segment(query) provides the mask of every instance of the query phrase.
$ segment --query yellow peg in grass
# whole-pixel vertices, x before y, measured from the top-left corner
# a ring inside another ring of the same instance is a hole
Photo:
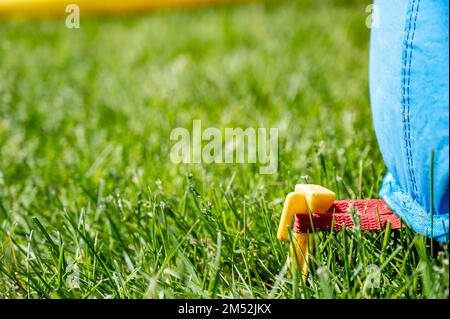
[[[294,233],[293,240],[290,246],[290,259],[291,269],[294,271],[299,267],[303,275],[306,279],[308,272],[308,266],[307,262],[309,258],[309,248],[312,248],[313,238],[313,234],[305,233]]]
[[[307,184],[297,184],[295,187],[295,192],[289,193],[286,197],[278,230],[277,237],[280,240],[289,240],[289,229],[291,225],[293,217],[297,214],[320,213],[326,213],[333,204],[336,198],[335,193],[319,185]],[[304,233],[294,233],[293,240],[290,247],[290,258],[292,269],[295,270],[298,264],[303,274],[306,277],[308,273],[309,248],[313,245],[313,238],[312,234]]]
[[[278,230],[277,237],[280,240],[289,240],[289,229],[291,226],[295,214],[308,214],[308,208],[305,194],[301,192],[291,192],[286,197]],[[307,245],[308,237],[307,239],[307,234],[295,234],[290,247],[290,262],[292,271],[296,270],[298,264],[304,275],[307,275],[307,265],[306,261],[308,252]]]
[[[300,192],[305,194],[308,207],[311,213],[326,213],[331,206],[334,202],[336,198],[335,193],[319,185],[307,184],[297,184],[295,187],[295,192]]]
[[[277,238],[280,240],[289,240],[289,229],[292,223],[292,220],[295,214],[303,213],[307,213],[307,207],[306,198],[304,193],[296,192],[290,192],[286,197],[284,204],[280,222],[277,234]]]

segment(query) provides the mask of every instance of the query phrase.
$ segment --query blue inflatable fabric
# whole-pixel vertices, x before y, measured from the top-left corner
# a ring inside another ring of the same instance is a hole
[[[380,195],[387,203],[414,231],[443,242],[448,242],[449,214],[449,47],[448,26],[449,0],[375,0],[373,14],[379,13],[378,27],[375,23],[371,31],[370,60],[370,87],[371,103],[374,126],[382,155],[388,170],[381,188]],[[431,179],[430,174],[432,149],[434,151],[433,198],[431,206]]]

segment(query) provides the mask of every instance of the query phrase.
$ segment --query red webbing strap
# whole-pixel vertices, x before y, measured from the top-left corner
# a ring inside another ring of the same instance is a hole
[[[327,213],[321,214],[312,214],[312,222],[316,231],[322,231],[329,230],[333,227],[334,230],[341,230],[345,224],[345,228],[351,228],[355,225],[353,218],[357,218],[358,214],[360,221],[361,230],[377,230],[384,229],[388,221],[390,221],[392,229],[397,229],[403,227],[403,225],[398,217],[392,211],[382,199],[369,199],[367,200],[336,200]],[[297,233],[304,233],[312,231],[311,222],[310,218],[308,214],[296,214],[294,230]]]

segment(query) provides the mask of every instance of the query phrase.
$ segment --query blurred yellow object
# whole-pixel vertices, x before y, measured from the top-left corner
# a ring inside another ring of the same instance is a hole
[[[0,0],[0,16],[35,16],[58,15],[65,15],[67,6],[71,4],[78,5],[81,14],[103,14],[101,13],[112,14],[130,12],[139,12],[148,10],[172,8],[194,6],[199,5],[220,4],[238,2],[235,0]]]

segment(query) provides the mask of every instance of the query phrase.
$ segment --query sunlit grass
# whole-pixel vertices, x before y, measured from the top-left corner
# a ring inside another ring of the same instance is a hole
[[[66,30],[63,20],[0,23],[0,298],[23,298],[242,298],[448,298],[448,246],[434,245],[434,255],[429,242],[406,229],[395,231],[363,232],[358,229],[337,233],[315,233],[315,246],[307,283],[284,267],[289,244],[277,242],[275,235],[284,197],[299,181],[317,183],[334,190],[340,198],[376,198],[385,169],[372,128],[367,81],[369,31],[365,26],[365,1],[341,1],[335,5],[322,1],[284,1],[279,3],[247,5],[175,12],[161,12],[143,16],[99,19],[81,17],[81,30]],[[258,165],[196,164],[178,166],[169,161],[171,130],[176,127],[191,129],[193,119],[200,119],[205,127],[278,127],[280,140],[279,167],[277,175],[260,175]],[[379,287],[368,286],[373,265],[379,269]]]

